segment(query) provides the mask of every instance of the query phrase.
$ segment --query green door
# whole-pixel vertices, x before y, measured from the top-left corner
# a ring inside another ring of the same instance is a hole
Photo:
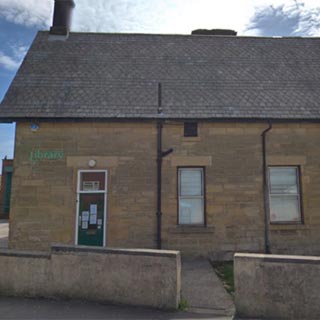
[[[5,214],[9,214],[10,210],[10,200],[11,194],[12,176],[12,172],[5,172],[6,178],[5,190],[4,203],[4,212]]]
[[[78,237],[77,241],[78,245],[99,246],[104,246],[104,240],[105,215],[106,207],[106,171],[80,171],[79,176],[78,205]]]

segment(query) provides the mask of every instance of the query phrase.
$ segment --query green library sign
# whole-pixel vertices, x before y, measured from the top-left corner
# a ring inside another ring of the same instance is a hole
[[[37,149],[38,150],[31,151],[30,154],[30,161],[49,160],[61,160],[64,156],[64,151],[60,150],[48,150],[44,151]]]

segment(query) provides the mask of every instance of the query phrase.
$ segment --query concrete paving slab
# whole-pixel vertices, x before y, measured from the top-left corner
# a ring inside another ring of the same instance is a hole
[[[235,310],[233,299],[226,291],[221,281],[214,271],[209,261],[205,259],[182,259],[182,297],[187,300],[189,310],[193,312],[210,313],[217,316],[231,316],[234,314]]]

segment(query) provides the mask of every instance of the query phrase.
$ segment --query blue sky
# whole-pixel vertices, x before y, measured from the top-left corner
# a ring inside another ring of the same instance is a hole
[[[0,18],[0,93],[0,101],[3,98],[11,82],[28,47],[32,41],[36,32],[36,28],[28,28],[24,26],[9,22],[2,18]],[[9,158],[13,158],[14,136],[15,124],[0,124],[0,160],[6,156]]]
[[[111,32],[172,33],[190,34],[192,30],[200,28],[229,28],[238,31],[238,35],[269,36],[320,36],[320,1],[314,0],[176,0],[75,0],[76,6],[73,16],[72,31]],[[30,45],[38,30],[48,30],[51,24],[54,0],[0,0],[0,100],[1,102]],[[6,156],[13,157],[14,134],[14,124],[0,124],[0,159]]]

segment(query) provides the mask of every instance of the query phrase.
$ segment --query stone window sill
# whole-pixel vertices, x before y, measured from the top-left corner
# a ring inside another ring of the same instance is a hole
[[[184,234],[186,233],[190,234],[191,233],[214,233],[214,227],[200,226],[186,226],[178,225],[175,227],[173,227],[169,229],[169,232],[172,233]]]
[[[183,135],[183,142],[197,142],[201,141],[201,137],[200,136],[190,137],[184,137]]]
[[[270,224],[269,227],[270,230],[292,230],[305,229],[307,228],[305,224],[298,223],[294,224],[282,224],[278,223],[280,224]]]

